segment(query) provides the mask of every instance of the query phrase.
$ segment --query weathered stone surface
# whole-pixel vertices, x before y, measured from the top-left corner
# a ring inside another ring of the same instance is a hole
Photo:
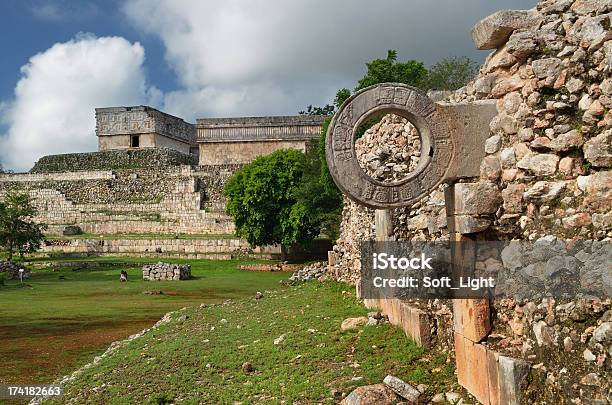
[[[62,232],[64,236],[70,236],[79,235],[83,234],[83,233],[82,229],[78,226],[71,225],[73,226],[68,226],[64,228],[63,232]]]
[[[526,191],[523,195],[523,197],[526,201],[531,202],[538,204],[541,204],[549,202],[558,197],[565,188],[566,187],[565,182],[560,182],[538,181]]]
[[[455,214],[472,215],[481,215],[494,213],[499,207],[502,201],[500,192],[498,188],[494,183],[486,182],[480,183],[459,183],[454,186],[455,210]]]
[[[573,130],[559,135],[555,138],[551,140],[548,147],[553,150],[557,152],[567,151],[582,146],[584,142],[583,137],[577,130]]]
[[[606,14],[587,18],[586,18],[575,32],[577,38],[581,47],[588,48],[599,47],[606,41],[612,38],[612,32],[610,29],[612,14]]]
[[[556,155],[550,154],[545,154],[529,153],[517,162],[517,167],[523,169],[528,170],[537,176],[548,176],[552,175],[556,172],[558,163],[560,158]]]
[[[571,10],[576,13],[582,15],[589,15],[593,13],[600,13],[608,11],[612,9],[612,0],[576,0],[571,7]]]
[[[502,169],[500,161],[498,156],[495,155],[485,156],[481,164],[480,171],[480,177],[483,179],[493,181],[498,180],[501,176]]]
[[[498,81],[491,91],[490,97],[495,98],[499,98],[503,96],[508,93],[521,89],[524,85],[525,81],[518,76],[514,75],[507,78],[504,78]]]
[[[533,71],[537,78],[544,79],[549,77],[553,77],[557,76],[560,72],[562,67],[561,64],[561,59],[557,58],[547,58],[535,60],[532,64]]]
[[[525,28],[539,24],[540,18],[537,13],[527,10],[501,10],[485,18],[476,24],[472,30],[472,38],[477,49],[494,49],[505,43],[514,30]]]
[[[594,227],[599,229],[606,230],[612,230],[612,211],[606,213],[592,213],[592,222]]]
[[[421,394],[421,392],[416,388],[396,377],[391,375],[387,375],[382,382],[397,394],[403,398],[411,402],[417,402]]]
[[[566,86],[567,90],[571,93],[576,93],[581,90],[584,86],[584,84],[582,80],[578,78],[571,78],[571,79],[567,81]]]
[[[480,342],[488,335],[491,330],[492,324],[491,325],[490,305],[489,301],[484,299],[457,299],[453,301],[453,313],[454,331],[459,333],[466,338],[473,342]]]
[[[610,211],[610,201],[612,201],[612,171],[605,171],[601,172],[598,172],[586,177],[583,181],[586,181],[586,196],[583,202],[583,206],[596,212],[604,213]]]
[[[497,135],[494,135],[486,140],[485,145],[485,152],[489,154],[492,154],[497,152],[501,146],[501,136]]]
[[[592,224],[591,214],[587,213],[578,213],[562,218],[562,222],[563,226],[570,228],[577,228],[587,226]]]
[[[421,142],[419,134],[415,127],[405,118],[392,114],[387,114],[381,120],[366,131],[360,138],[355,141],[355,152],[360,166],[370,177],[383,182],[401,181],[411,172],[415,170],[420,160],[421,150]]]
[[[346,330],[354,329],[364,325],[368,322],[368,317],[363,316],[359,317],[351,318],[344,319],[341,325],[341,330],[345,331]]]
[[[515,31],[510,37],[506,45],[509,52],[519,59],[523,59],[535,52],[538,48],[536,36],[532,31]]]
[[[502,192],[503,204],[504,210],[508,213],[518,213],[522,212],[523,208],[523,194],[526,186],[523,184],[509,184]]]
[[[21,276],[24,279],[29,279],[31,276],[31,270],[24,265],[15,263],[10,261],[0,261],[0,273],[4,274],[6,279],[11,280],[20,280]],[[18,270],[22,269],[25,271],[21,272]]]
[[[157,264],[147,265],[143,266],[142,270],[143,274],[143,280],[153,281],[166,280],[185,280],[191,278],[191,266],[187,264],[174,264],[158,262]]]
[[[454,221],[454,227],[455,231],[461,234],[471,234],[484,231],[486,229],[491,225],[491,220],[484,218],[480,218],[467,215],[456,215],[450,220]]]
[[[388,387],[384,384],[376,384],[372,385],[359,387],[354,390],[345,398],[341,402],[342,405],[391,405],[397,403],[398,399],[396,394]]]
[[[612,164],[612,130],[608,130],[604,132],[586,142],[583,147],[584,156],[594,167],[610,167]]]
[[[44,156],[37,161],[30,172],[35,173],[61,172],[107,170],[111,169],[160,168],[171,166],[188,165],[194,165],[198,163],[197,157],[167,148],[146,148],[148,149],[125,150],[114,150],[98,152],[82,153],[74,153]]]

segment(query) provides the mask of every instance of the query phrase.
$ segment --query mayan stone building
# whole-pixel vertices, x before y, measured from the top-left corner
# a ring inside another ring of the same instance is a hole
[[[43,156],[28,173],[0,173],[0,199],[7,190],[16,188],[30,192],[39,210],[37,221],[48,224],[48,235],[61,235],[67,227],[77,226],[85,233],[98,235],[119,234],[201,234],[228,235],[234,232],[233,222],[225,212],[224,185],[234,171],[261,155],[285,148],[305,150],[309,141],[319,137],[324,116],[303,116],[217,118],[199,119],[196,125],[147,106],[99,108],[95,109],[98,152]],[[160,249],[182,253],[219,252],[227,250],[245,250],[245,241],[223,239],[214,243],[198,244],[170,241]],[[98,253],[128,253],[126,246],[113,247],[110,241],[95,243],[73,241],[70,246],[46,246],[47,250]],[[159,251],[161,246],[146,244],[137,248],[140,253]],[[134,242],[129,247],[135,249]]]
[[[295,116],[223,118],[198,119],[196,124],[200,158],[200,165],[239,164],[244,164],[252,161],[255,157],[271,153],[279,149],[297,149],[305,152],[309,140],[319,138],[324,116],[301,115]]]
[[[164,147],[176,150],[187,154],[192,153],[198,153],[195,144],[195,127],[181,119],[146,106],[137,106],[135,107],[122,107],[96,108],[96,134],[98,138],[98,150],[102,151],[133,148],[147,148]]]

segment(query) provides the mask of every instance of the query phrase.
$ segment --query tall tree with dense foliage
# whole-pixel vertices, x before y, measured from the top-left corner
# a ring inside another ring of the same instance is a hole
[[[422,62],[414,60],[410,60],[403,62],[397,62],[397,51],[393,50],[389,50],[385,59],[376,59],[366,64],[367,70],[366,74],[358,82],[355,91],[380,83],[389,82],[402,83],[419,87],[427,75],[427,70]]]
[[[5,196],[3,201],[0,201],[0,244],[8,253],[8,261],[12,260],[14,253],[18,251],[23,258],[23,253],[30,253],[39,249],[44,239],[43,231],[47,225],[35,223],[32,219],[37,213],[36,209],[33,205],[29,194],[13,191],[9,191]]]
[[[466,85],[476,76],[478,69],[477,63],[466,57],[448,57],[433,65],[429,69],[427,76],[424,80],[423,85],[424,89],[439,90],[456,90]]]
[[[301,185],[306,168],[305,154],[296,150],[278,150],[269,155],[259,157],[235,173],[227,182],[225,192],[228,198],[227,211],[234,219],[237,235],[246,239],[251,246],[259,246],[279,244],[285,249],[296,243],[307,243],[320,234],[317,221],[310,214],[309,207],[296,197],[297,192]]]

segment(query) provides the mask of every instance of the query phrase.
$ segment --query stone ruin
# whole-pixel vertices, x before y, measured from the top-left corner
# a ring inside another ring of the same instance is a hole
[[[224,184],[234,172],[257,157],[282,148],[292,148],[305,151],[311,140],[318,139],[325,116],[244,117],[199,119],[195,125],[147,106],[96,108],[96,134],[100,145],[97,152],[43,156],[28,173],[0,173],[0,199],[7,190],[19,189],[30,193],[39,211],[35,220],[49,225],[46,234],[60,237],[67,228],[77,226],[86,234],[101,235],[124,234],[204,234],[225,235],[234,233],[234,224],[225,211]],[[146,246],[141,250],[196,254],[241,254],[245,248],[243,241],[214,241],[213,246],[196,243],[184,246],[173,239],[166,239],[157,246]],[[54,250],[58,247],[95,254],[114,253],[102,241],[88,240],[85,246],[72,240],[68,246],[59,245],[43,250]],[[139,253],[119,246],[116,253]]]
[[[4,273],[6,280],[20,280],[23,276],[23,280],[31,278],[31,270],[23,265],[9,261],[0,261],[0,273]],[[20,269],[24,270],[22,276],[20,274]]]
[[[191,266],[187,264],[174,264],[159,262],[157,263],[144,265],[142,269],[143,273],[143,280],[147,281],[178,280],[187,280],[191,278]]]
[[[531,10],[500,11],[476,24],[472,33],[477,48],[493,50],[470,85],[444,96],[444,100],[435,104],[414,94],[412,90],[391,85],[379,87],[373,98],[354,98],[353,109],[337,115],[333,139],[328,139],[330,166],[355,160],[347,171],[337,170],[335,177],[340,178],[340,187],[350,198],[345,198],[340,238],[330,255],[327,277],[359,284],[361,262],[360,249],[362,240],[518,240],[522,241],[589,240],[609,245],[612,232],[612,2],[604,0],[544,0]],[[458,381],[482,403],[607,403],[610,390],[612,304],[609,295],[600,299],[478,300],[389,300],[365,303],[379,308],[419,343],[450,354],[456,358]],[[372,108],[399,103],[411,110],[403,115],[416,125],[432,129],[428,136],[435,161],[436,147],[444,145],[450,152],[444,163],[420,172],[418,166],[405,180],[385,185],[368,178],[361,166],[389,135],[380,127],[370,134],[367,147],[352,146],[352,125]],[[457,149],[465,145],[442,118],[430,119],[465,104],[492,104],[494,109],[483,132],[472,132],[478,139],[470,156]],[[602,288],[610,288],[609,249],[587,253],[582,259],[596,263],[589,267],[597,272],[587,279]],[[453,156],[475,163],[462,168],[463,173],[451,175]],[[452,134],[444,143],[436,132]],[[432,178],[417,177],[430,170]],[[409,182],[421,185],[411,190]]]

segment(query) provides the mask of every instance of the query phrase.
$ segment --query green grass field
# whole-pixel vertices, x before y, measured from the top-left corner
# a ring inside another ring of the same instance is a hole
[[[253,296],[256,292],[278,288],[280,279],[287,278],[287,274],[245,272],[237,269],[238,265],[246,262],[232,261],[191,260],[193,279],[184,281],[144,282],[140,267],[127,268],[129,283],[119,283],[120,267],[98,268],[94,270],[73,270],[55,271],[36,269],[32,278],[21,284],[17,281],[7,281],[0,289],[0,355],[2,365],[0,369],[0,383],[48,383],[88,361],[111,343],[152,325],[166,312],[187,306],[196,306],[202,303],[217,303],[229,298]],[[151,262],[151,259],[105,259],[94,260],[122,262]],[[162,295],[147,295],[145,291],[163,291]],[[176,263],[187,261],[167,260]]]
[[[429,353],[404,336],[402,331],[387,324],[362,327],[354,330],[340,331],[340,323],[347,317],[364,315],[367,311],[355,298],[352,287],[334,282],[311,282],[292,287],[282,287],[258,300],[252,298],[236,300],[227,304],[203,308],[193,307],[174,313],[171,321],[118,349],[67,385],[65,396],[52,403],[141,404],[197,403],[232,404],[235,400],[244,403],[335,403],[357,386],[380,382],[389,373],[416,384],[423,383],[430,385],[426,395],[449,389],[453,383],[454,364],[448,362],[445,354]],[[250,362],[255,370],[246,372],[241,367],[244,362]],[[281,343],[274,344],[280,336],[285,336]]]

